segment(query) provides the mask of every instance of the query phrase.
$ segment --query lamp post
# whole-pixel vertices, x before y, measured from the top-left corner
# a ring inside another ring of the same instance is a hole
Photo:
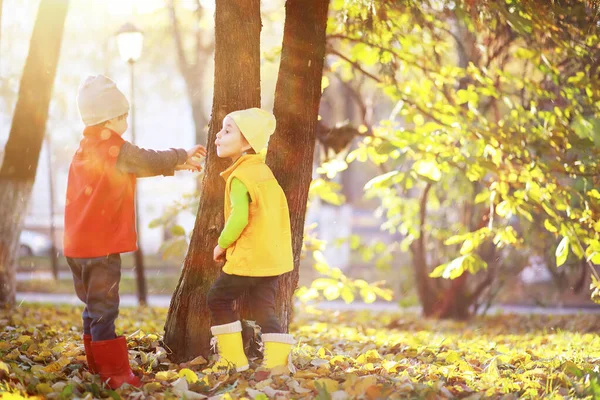
[[[140,58],[143,44],[143,32],[131,23],[125,23],[116,33],[119,52],[122,59],[130,65],[130,79],[131,91],[130,95],[131,135],[132,143],[136,144],[135,125],[135,107],[134,64]],[[136,227],[138,244],[138,248],[134,253],[138,300],[140,305],[147,305],[147,293],[144,264],[143,261],[143,253],[141,247],[141,233],[139,221],[139,197],[136,190],[135,202],[136,216]]]

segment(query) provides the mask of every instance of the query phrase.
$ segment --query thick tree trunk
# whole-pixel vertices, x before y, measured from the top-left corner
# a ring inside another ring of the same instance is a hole
[[[427,216],[427,206],[428,194],[432,187],[431,183],[428,183],[423,191],[420,201],[420,236],[410,247],[412,258],[413,270],[417,288],[417,292],[423,311],[423,315],[428,317],[434,315],[437,301],[437,293],[433,288],[429,274],[429,268],[426,256],[426,238],[425,223]]]
[[[68,0],[42,0],[40,4],[20,85],[19,95],[0,173],[0,262],[0,304],[13,305],[15,300],[15,255],[18,239],[35,177],[40,151],[42,145],[55,75],[57,67],[68,4]]]
[[[164,343],[172,351],[171,360],[175,362],[186,361],[200,355],[207,357],[210,351],[210,327],[212,323],[206,301],[208,291],[223,266],[213,261],[213,251],[223,225],[223,203],[224,181],[219,175],[230,163],[217,157],[214,141],[222,125],[222,120],[227,113],[234,110],[260,106],[260,39],[261,21],[259,0],[217,0],[215,14],[215,73],[213,107],[207,144],[208,152],[205,174],[202,184],[200,204],[190,245],[184,264],[182,274],[172,299],[165,327]]]
[[[451,281],[448,289],[441,296],[442,300],[441,303],[435,311],[434,315],[438,318],[444,319],[467,320],[470,316],[470,309],[471,302],[467,293],[468,272],[465,272],[459,277]]]
[[[294,260],[294,270],[281,278],[277,301],[278,307],[278,317],[283,328],[287,331],[293,309],[292,297],[297,285],[299,277],[298,269],[302,245],[308,192],[312,171],[312,163],[315,143],[319,104],[321,96],[321,82],[325,51],[325,38],[329,0],[287,0],[286,5],[286,15],[280,69],[275,94],[274,113],[277,119],[277,132],[270,141],[267,161],[286,194],[290,210]]]
[[[27,180],[16,180],[0,177],[0,209],[0,305],[6,305],[11,306],[15,303],[16,289],[16,262],[15,258],[21,226],[27,207],[33,185],[33,179]]]

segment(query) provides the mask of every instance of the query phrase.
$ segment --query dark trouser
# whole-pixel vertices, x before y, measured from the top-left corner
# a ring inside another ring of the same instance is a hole
[[[120,254],[112,254],[107,256],[94,258],[66,258],[73,275],[74,285],[78,297],[86,305],[83,312],[83,326],[84,334],[91,334],[93,341],[110,340],[116,338],[114,323],[119,313],[119,285],[121,274],[121,261]]]
[[[248,289],[249,291],[249,298],[252,305],[252,310],[257,324],[261,326],[262,333],[283,333],[275,314],[275,301],[278,284],[278,276],[270,277],[251,277],[232,275],[221,272],[221,274],[214,283],[209,291],[207,299],[208,305],[212,315],[213,325],[221,325],[231,323],[237,321],[240,317],[234,312],[233,303]]]

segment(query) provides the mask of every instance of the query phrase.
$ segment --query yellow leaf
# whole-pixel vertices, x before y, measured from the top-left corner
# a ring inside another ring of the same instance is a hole
[[[20,337],[16,339],[16,342],[20,344],[21,345],[31,340],[31,337],[27,335],[21,335]]]
[[[461,359],[461,358],[460,354],[454,351],[449,351],[446,357],[445,361],[448,363],[452,364]]]
[[[381,357],[376,350],[372,349],[374,350],[370,350],[365,353],[360,355],[356,360],[357,363],[363,364],[375,362],[381,359]]]
[[[425,121],[423,116],[420,114],[418,114],[413,117],[413,122],[414,122],[416,126],[420,126],[424,124]]]
[[[70,363],[70,358],[66,357],[61,357],[61,358],[45,367],[43,370],[47,373],[54,373],[60,371]]]
[[[10,374],[9,368],[8,368],[7,364],[3,363],[5,362],[0,361],[0,371],[4,371],[8,374]]]
[[[61,356],[64,351],[64,345],[61,344],[56,346],[51,349],[52,353],[56,356]]]
[[[52,354],[51,352],[47,350],[42,350],[38,355],[38,357],[43,358],[47,358],[52,356]]]
[[[15,360],[22,354],[18,351],[19,350],[15,348],[9,353],[4,356],[4,359],[7,360]]]
[[[318,350],[317,355],[320,358],[322,358],[326,357],[326,349],[323,347],[322,347]]]
[[[486,375],[492,378],[492,379],[496,379],[500,376],[497,364],[497,357],[494,357],[488,365],[486,369]]]
[[[51,393],[53,392],[52,388],[49,384],[45,383],[40,383],[36,385],[36,389],[38,393],[42,394],[46,394]]]
[[[150,393],[158,390],[162,388],[162,385],[158,382],[149,382],[143,386],[144,391],[146,392],[150,392]]]
[[[197,357],[188,363],[189,366],[202,365],[207,363],[206,359],[204,357],[200,356]]]
[[[177,373],[174,371],[159,371],[155,376],[155,378],[159,381],[167,381],[179,377]]]
[[[365,394],[370,387],[377,384],[377,377],[373,375],[368,376],[360,377],[357,383],[351,388],[347,391],[352,397],[357,396],[361,396]]]
[[[332,393],[338,390],[339,384],[338,382],[332,379],[326,378],[322,378],[315,381],[315,387],[320,386],[325,386],[326,389],[328,393]]]
[[[184,368],[179,371],[178,376],[181,377],[185,377],[186,381],[190,384],[197,382],[199,379],[195,372],[187,368]]]
[[[308,370],[298,370],[294,376],[295,378],[302,379],[312,379],[318,377],[319,375],[315,373]]]

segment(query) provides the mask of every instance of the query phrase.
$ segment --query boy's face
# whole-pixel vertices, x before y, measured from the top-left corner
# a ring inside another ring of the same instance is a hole
[[[105,127],[110,129],[117,133],[117,134],[122,135],[124,134],[128,127],[127,119],[128,115],[128,113],[125,114],[120,116],[112,119],[108,121]]]
[[[234,160],[240,157],[244,151],[250,149],[250,146],[233,120],[229,117],[225,117],[223,121],[223,128],[217,133],[215,142],[217,154],[220,158],[231,158]]]

